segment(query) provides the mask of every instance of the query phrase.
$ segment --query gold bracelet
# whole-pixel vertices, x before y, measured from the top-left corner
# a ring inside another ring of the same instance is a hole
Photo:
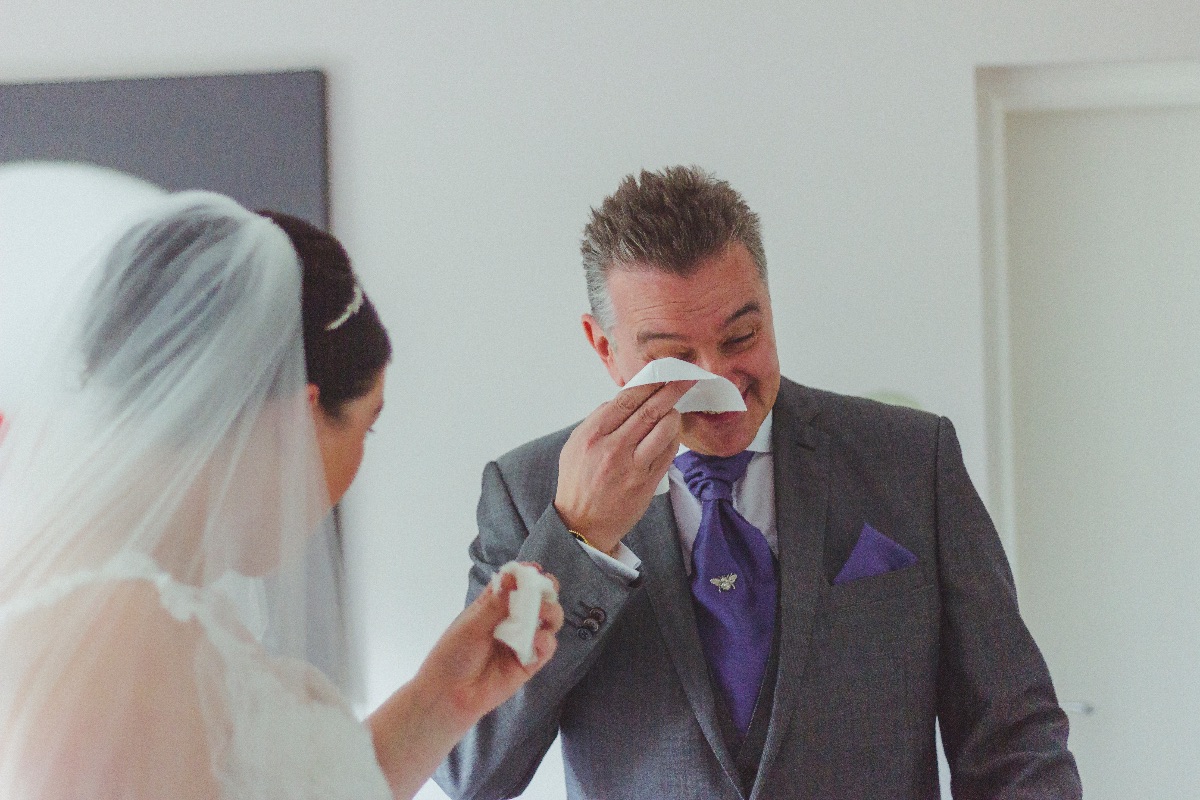
[[[602,553],[603,553],[611,558],[617,558],[614,554],[617,549],[615,546],[612,551],[606,551],[602,550],[592,543],[581,533],[572,529],[568,529],[568,531],[577,541]]]

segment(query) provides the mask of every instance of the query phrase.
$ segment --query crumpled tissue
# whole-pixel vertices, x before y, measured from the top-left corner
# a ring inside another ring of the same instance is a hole
[[[502,575],[511,573],[517,581],[516,588],[509,593],[509,616],[495,628],[494,637],[511,648],[523,665],[529,665],[537,659],[533,646],[535,635],[540,625],[540,610],[542,599],[558,600],[553,581],[534,567],[517,562],[507,562],[494,574],[491,584],[494,591],[500,592]]]

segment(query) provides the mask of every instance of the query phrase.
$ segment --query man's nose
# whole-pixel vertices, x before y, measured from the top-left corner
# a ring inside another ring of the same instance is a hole
[[[700,353],[695,361],[696,365],[709,372],[732,380],[731,360],[716,352],[713,353]]]

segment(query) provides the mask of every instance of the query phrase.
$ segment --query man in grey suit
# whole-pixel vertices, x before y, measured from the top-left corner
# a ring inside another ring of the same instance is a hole
[[[578,425],[527,444],[486,466],[467,599],[481,591],[501,564],[512,559],[538,562],[559,578],[566,617],[557,655],[519,694],[480,722],[441,766],[436,781],[455,798],[512,798],[524,789],[556,735],[561,733],[568,797],[601,799],[937,798],[935,720],[940,723],[956,798],[1079,798],[1082,790],[1045,662],[1019,615],[1012,577],[993,525],[971,483],[950,421],[929,414],[807,388],[780,377],[758,218],[730,186],[695,168],[672,168],[629,178],[593,214],[582,245],[592,311],[582,319],[586,336],[618,386],[652,359],[673,355],[731,380],[746,401],[747,412],[678,414],[672,407],[690,383],[627,388]],[[758,611],[728,612],[750,592],[759,597]]]

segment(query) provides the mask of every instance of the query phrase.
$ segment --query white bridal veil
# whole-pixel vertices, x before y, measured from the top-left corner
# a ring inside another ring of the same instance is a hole
[[[254,593],[244,593],[247,608],[238,609],[212,586],[238,584],[237,576],[269,576],[268,635],[278,653],[304,654],[306,545],[329,506],[306,397],[299,264],[287,236],[271,222],[216,194],[186,193],[169,197],[103,254],[36,378],[26,406],[11,410],[0,449],[0,797],[111,797],[116,776],[147,791],[129,796],[173,796],[173,780],[201,789],[218,781],[237,715],[228,661],[215,652],[205,626],[246,633],[236,621],[260,613]]]

